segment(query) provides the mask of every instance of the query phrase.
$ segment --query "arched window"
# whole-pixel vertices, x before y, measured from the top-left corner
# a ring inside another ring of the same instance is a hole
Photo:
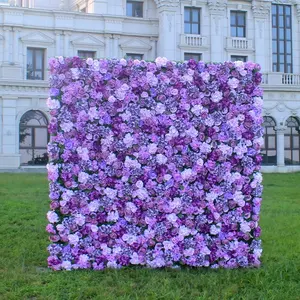
[[[272,117],[266,116],[268,117],[263,117],[264,121],[263,123],[264,129],[264,143],[262,147],[262,151],[261,151],[263,158],[262,164],[265,165],[276,165],[277,163],[277,141],[275,128],[276,124],[274,119]]]
[[[35,110],[30,110],[23,115],[20,121],[19,130],[19,145],[21,157],[21,165],[43,165],[47,164],[48,160],[47,149],[47,144],[49,140],[49,136],[47,127],[48,125],[48,121],[45,115],[41,111]]]
[[[285,131],[285,164],[288,165],[299,165],[300,163],[300,132],[300,123],[298,119],[294,117],[289,117],[286,122],[287,129]]]

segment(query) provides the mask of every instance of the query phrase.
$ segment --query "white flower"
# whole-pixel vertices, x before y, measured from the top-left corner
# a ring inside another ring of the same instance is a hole
[[[60,107],[60,102],[58,100],[54,99],[53,99],[49,97],[47,100],[47,104],[48,108],[53,109],[59,109]]]
[[[132,202],[127,202],[126,205],[126,210],[128,210],[132,212],[133,213],[134,213],[138,210],[137,209],[136,205]]]
[[[242,61],[235,61],[234,63],[235,67],[244,67],[244,62]]]
[[[91,58],[87,58],[86,61],[87,65],[89,65],[89,66],[93,65],[93,59]]]
[[[80,226],[84,225],[85,223],[85,216],[81,214],[77,214],[76,216],[75,214],[75,223]]]
[[[163,245],[166,251],[167,250],[172,250],[174,246],[174,243],[170,241],[165,241],[164,240]]]
[[[155,61],[155,62],[158,67],[162,66],[166,66],[166,65],[168,61],[169,60],[165,57],[157,57]]]
[[[61,265],[62,268],[69,271],[72,269],[72,265],[70,261],[63,261]]]
[[[47,218],[50,223],[57,223],[59,220],[59,218],[57,214],[53,211],[49,211],[47,214]]]
[[[132,147],[134,140],[134,139],[130,133],[127,133],[124,138],[123,141],[126,147],[128,148]]]
[[[191,232],[191,231],[188,227],[184,226],[180,226],[179,231],[179,235],[184,236],[188,236]]]
[[[140,260],[138,254],[135,252],[134,252],[131,257],[130,262],[131,264],[135,265],[140,264]]]
[[[199,116],[200,114],[203,110],[203,106],[198,104],[198,105],[193,106],[191,110],[194,115]]]
[[[231,89],[233,89],[237,88],[239,84],[239,80],[235,78],[231,78],[228,80],[228,84]]]
[[[210,229],[210,234],[215,235],[220,234],[218,233],[222,230],[221,229],[219,226],[213,225],[212,225]]]
[[[84,172],[80,172],[78,176],[78,180],[79,182],[84,184],[88,182],[89,178],[89,174],[88,174]]]
[[[187,130],[185,131],[187,135],[193,138],[196,138],[198,136],[198,132],[193,125],[192,127],[191,127]]]
[[[87,161],[89,160],[89,150],[87,148],[83,147],[78,147],[77,150],[77,152],[79,156],[82,160]]]
[[[126,59],[122,58],[120,59],[120,63],[122,66],[126,66],[127,64],[127,63]]]
[[[168,160],[167,157],[162,154],[157,154],[156,157],[157,163],[161,165],[164,164],[166,164]]]
[[[111,199],[115,199],[117,195],[117,190],[110,188],[105,188],[104,192],[107,197]]]
[[[140,114],[141,120],[143,120],[147,119],[152,118],[152,112],[150,110],[143,108],[141,109],[140,110]]]
[[[247,233],[251,231],[251,229],[248,223],[246,222],[242,222],[240,225],[240,229],[243,233]]]
[[[166,217],[169,222],[174,223],[178,220],[178,218],[176,214],[174,213],[170,214],[168,214],[167,217]]]
[[[112,164],[117,160],[116,155],[114,153],[110,153],[107,159],[107,164],[111,165]]]
[[[150,154],[155,154],[157,150],[158,146],[157,148],[157,144],[153,143],[152,143],[148,145],[148,150]]]
[[[197,165],[199,166],[203,166],[204,162],[203,163],[203,159],[199,158],[196,162]]]
[[[107,217],[107,221],[110,222],[116,222],[119,218],[119,216],[118,211],[112,211],[108,213]]]
[[[188,257],[186,256],[192,256],[194,253],[194,249],[192,248],[187,248],[189,249],[185,249],[183,252],[184,256]]]
[[[99,201],[97,200],[95,200],[93,201],[88,204],[88,208],[90,212],[95,212],[99,209],[100,205]]]
[[[136,187],[141,188],[143,188],[144,184],[141,180],[138,180],[136,183]]]
[[[98,231],[98,227],[95,225],[91,225],[90,227],[92,232],[96,233]]]
[[[183,180],[187,180],[190,179],[194,174],[195,176],[195,174],[192,169],[185,169],[185,170],[181,172],[181,176]]]
[[[61,129],[65,132],[67,132],[71,131],[74,125],[72,122],[64,122],[60,124]]]
[[[209,73],[205,71],[206,72],[201,72],[201,74],[200,75],[203,80],[203,81],[207,83],[208,82],[210,78],[210,74]]]
[[[123,241],[127,242],[130,246],[131,245],[135,243],[137,239],[137,237],[133,235],[128,234],[124,234],[122,237]]]
[[[217,91],[213,93],[212,92],[211,98],[212,102],[215,102],[216,103],[220,101],[223,97],[223,96],[222,92],[218,91]]]
[[[78,238],[77,234],[70,234],[69,236],[68,234],[68,239],[70,243],[71,244],[73,245],[77,245],[79,241],[79,236]]]
[[[125,165],[126,168],[138,169],[141,168],[141,165],[137,160],[133,159],[129,158],[131,157],[126,156],[124,165]]]
[[[156,113],[161,114],[163,114],[165,112],[166,108],[164,104],[160,103],[158,103],[155,109]]]

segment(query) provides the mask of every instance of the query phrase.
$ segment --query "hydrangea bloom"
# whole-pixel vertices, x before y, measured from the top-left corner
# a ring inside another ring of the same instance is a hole
[[[50,60],[50,97],[47,101],[52,118],[49,127],[51,141],[48,148],[51,161],[47,166],[50,185],[51,210],[46,214],[49,222],[46,229],[50,236],[48,265],[54,270],[93,269],[118,268],[130,265],[140,265],[155,268],[185,265],[195,267],[230,268],[259,266],[261,253],[259,218],[262,190],[262,177],[260,173],[262,134],[262,91],[259,86],[261,81],[260,66],[251,62],[226,62],[222,64],[206,64],[192,60],[184,63],[176,63],[160,57],[153,62],[134,60],[100,60],[58,57]]]

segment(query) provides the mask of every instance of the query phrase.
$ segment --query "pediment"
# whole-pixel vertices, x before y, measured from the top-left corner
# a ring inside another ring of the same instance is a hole
[[[103,42],[97,38],[93,37],[95,36],[87,35],[82,35],[78,37],[71,41],[72,44],[76,46],[84,46],[86,45],[91,46],[104,47],[104,42]]]
[[[25,37],[21,37],[21,40],[24,42],[33,42],[43,44],[50,44],[54,43],[54,39],[53,39],[47,35],[39,31],[35,31],[37,32],[34,32],[24,36]]]
[[[152,47],[151,45],[141,40],[137,39],[132,39],[134,40],[129,40],[121,44],[120,47],[123,49],[133,49],[142,50],[146,51],[151,49]]]

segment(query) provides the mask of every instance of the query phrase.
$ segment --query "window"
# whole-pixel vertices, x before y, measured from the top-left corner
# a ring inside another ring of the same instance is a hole
[[[143,55],[141,54],[127,53],[126,55],[126,59],[134,59],[132,60],[136,59],[139,60],[143,60]]]
[[[294,117],[289,117],[286,122],[287,129],[286,129],[284,138],[285,140],[284,145],[285,143],[285,164],[288,165],[299,165],[300,163],[300,156],[299,158],[300,150],[300,123],[298,119]]]
[[[235,11],[231,11],[230,18],[231,32],[231,36],[234,37],[246,37],[246,14],[245,12]]]
[[[273,4],[272,7],[272,52],[273,72],[279,72],[292,73],[292,31],[291,10],[291,6],[285,5],[279,5]]]
[[[248,58],[246,57],[248,56],[244,56],[232,55],[231,57],[231,61],[234,61],[232,62],[237,61],[241,61],[246,62]]]
[[[262,147],[261,151],[263,158],[262,164],[267,165],[276,165],[277,163],[277,141],[275,128],[276,124],[273,118],[271,117],[264,117],[263,128],[264,126],[264,143]]]
[[[93,60],[96,56],[96,52],[95,51],[91,51],[79,50],[78,52],[78,56],[81,58],[85,59],[89,58],[93,58]]]
[[[27,79],[34,80],[43,80],[44,78],[44,61],[45,51],[44,49],[34,48],[28,48],[27,51]]]
[[[138,17],[142,18],[143,16],[143,2],[133,1],[127,1],[127,5],[126,10],[127,16],[134,17]]]
[[[200,34],[200,9],[198,8],[187,8],[187,6],[184,10],[184,32],[187,34]]]
[[[8,5],[9,4],[9,0],[0,0],[0,5],[5,4],[3,5]]]
[[[202,54],[196,53],[184,53],[184,60],[186,61],[192,59],[196,61],[200,61],[202,56]]]
[[[49,136],[47,127],[48,125],[48,121],[44,114],[37,110],[32,110],[25,113],[22,117],[20,121],[19,132],[19,145],[21,157],[21,164],[34,165],[43,165],[47,164],[48,160],[47,149],[47,144],[49,140]]]

